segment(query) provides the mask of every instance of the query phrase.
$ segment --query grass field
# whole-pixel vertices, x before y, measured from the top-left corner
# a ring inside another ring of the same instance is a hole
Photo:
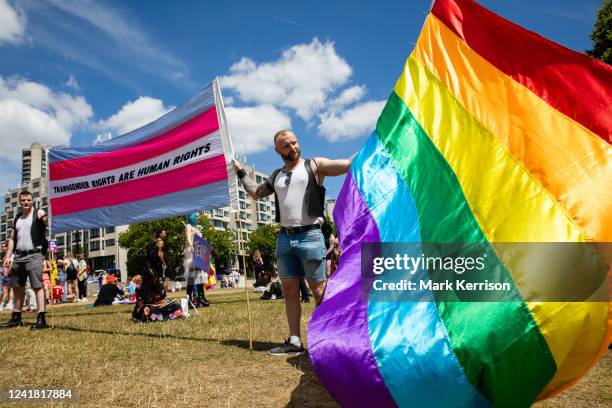
[[[190,319],[148,324],[136,324],[130,321],[131,305],[90,309],[81,304],[54,306],[52,315],[48,311],[48,324],[53,320],[54,329],[32,333],[27,327],[0,331],[0,387],[71,388],[77,391],[77,406],[90,407],[110,406],[115,407],[174,407],[336,407],[336,403],[320,384],[307,357],[282,358],[269,356],[267,350],[283,341],[286,334],[283,301],[261,301],[251,293],[252,303],[254,351],[249,351],[244,289],[212,291],[207,295],[213,305]],[[541,407],[612,407],[612,353],[608,352],[595,369],[570,390],[554,399],[537,405]],[[36,313],[24,313],[27,326],[35,321]],[[305,306],[305,315],[310,316],[313,306],[309,304]],[[3,321],[10,317],[10,312],[2,312],[0,317]],[[44,406],[66,406],[55,403]],[[304,318],[303,334],[307,326]]]

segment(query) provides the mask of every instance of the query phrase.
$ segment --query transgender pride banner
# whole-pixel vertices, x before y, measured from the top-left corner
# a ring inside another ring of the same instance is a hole
[[[108,141],[88,147],[50,149],[48,155],[48,186],[51,221],[51,228],[54,233],[78,229],[130,224],[231,205],[237,209],[236,179],[231,161],[233,151],[227,128],[218,81],[214,81],[190,100],[153,122],[131,132]]]

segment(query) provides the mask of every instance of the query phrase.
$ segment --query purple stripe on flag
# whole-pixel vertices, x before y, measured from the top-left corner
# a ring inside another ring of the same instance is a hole
[[[310,357],[314,368],[321,381],[342,406],[361,407],[395,407],[396,405],[384,382],[373,353],[368,330],[367,301],[361,297],[361,242],[380,242],[380,236],[375,221],[354,182],[350,171],[339,194],[334,213],[334,220],[338,229],[343,253],[339,267],[327,284],[325,300],[314,312],[308,329],[308,344]],[[335,356],[344,356],[337,360]],[[355,220],[355,224],[347,224]]]

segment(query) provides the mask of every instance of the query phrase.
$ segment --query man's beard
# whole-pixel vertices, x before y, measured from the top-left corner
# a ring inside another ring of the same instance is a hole
[[[300,156],[300,150],[296,151],[298,152],[292,153],[291,153],[288,155],[281,154],[281,156],[284,160],[289,161],[293,161],[297,160]]]

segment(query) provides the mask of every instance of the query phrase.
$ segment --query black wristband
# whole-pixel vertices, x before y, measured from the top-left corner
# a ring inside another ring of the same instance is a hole
[[[241,169],[237,171],[237,175],[239,179],[240,179],[244,178],[247,174],[247,172],[243,169]]]

